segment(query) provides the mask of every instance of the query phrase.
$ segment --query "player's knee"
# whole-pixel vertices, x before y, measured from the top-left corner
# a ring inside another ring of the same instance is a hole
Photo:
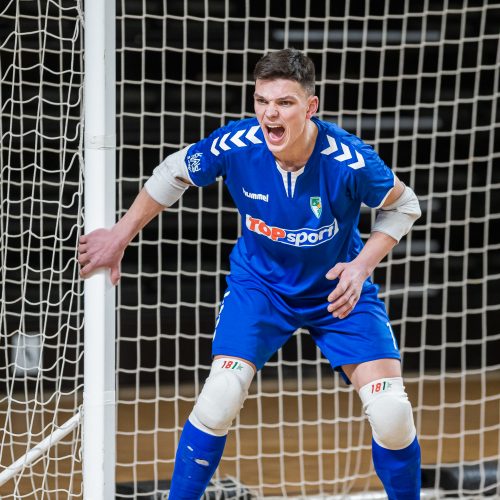
[[[217,435],[226,435],[232,422],[241,409],[248,394],[248,389],[254,374],[253,369],[248,364],[226,358],[220,358],[214,361],[210,375],[207,379],[190,416],[191,423],[202,430]]]
[[[364,407],[365,412],[370,422],[374,440],[382,447],[393,450],[404,449],[412,443],[416,435],[411,404],[408,400],[401,378],[390,378],[377,380],[366,385],[360,389],[360,394]]]
[[[232,372],[217,372],[208,378],[200,394],[193,410],[195,415],[201,423],[211,429],[218,430],[223,430],[228,429],[235,417],[236,417],[242,406],[247,394],[243,389],[239,380]]]

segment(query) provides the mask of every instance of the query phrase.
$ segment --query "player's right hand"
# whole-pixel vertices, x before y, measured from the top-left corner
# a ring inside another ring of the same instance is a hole
[[[120,265],[124,252],[123,246],[110,229],[100,228],[80,237],[78,251],[78,260],[81,266],[80,275],[83,278],[87,278],[94,271],[100,268],[109,268],[111,281],[113,285],[117,284],[120,278]]]

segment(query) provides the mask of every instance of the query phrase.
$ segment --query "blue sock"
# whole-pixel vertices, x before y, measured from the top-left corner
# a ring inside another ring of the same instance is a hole
[[[421,479],[420,464],[420,447],[416,436],[414,440],[407,448],[399,450],[391,450],[381,447],[373,439],[372,444],[372,454],[374,466],[378,476],[382,482],[388,496],[389,500],[420,500]]]
[[[169,500],[199,500],[203,494],[221,459],[227,436],[216,436],[208,434],[194,427],[188,419],[183,429],[176,454],[174,470],[170,488]]]

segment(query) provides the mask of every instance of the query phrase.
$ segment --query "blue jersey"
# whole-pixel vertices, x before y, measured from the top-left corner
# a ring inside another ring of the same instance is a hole
[[[243,232],[231,254],[231,274],[236,277],[253,276],[286,298],[318,298],[325,300],[335,284],[325,278],[327,271],[337,263],[352,261],[361,251],[363,244],[357,227],[362,202],[371,208],[380,206],[394,185],[394,175],[373,149],[358,138],[348,133],[334,124],[312,118],[318,129],[315,147],[306,165],[298,172],[287,172],[280,168],[267,146],[257,120],[253,118],[233,122],[221,128],[188,149],[185,160],[192,183],[198,186],[208,185],[222,175],[242,218]]]

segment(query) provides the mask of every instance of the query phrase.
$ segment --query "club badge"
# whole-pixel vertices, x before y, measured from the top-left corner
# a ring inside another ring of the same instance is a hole
[[[322,211],[321,197],[311,197],[310,200],[310,205],[311,209],[315,216],[319,219],[321,215]]]

